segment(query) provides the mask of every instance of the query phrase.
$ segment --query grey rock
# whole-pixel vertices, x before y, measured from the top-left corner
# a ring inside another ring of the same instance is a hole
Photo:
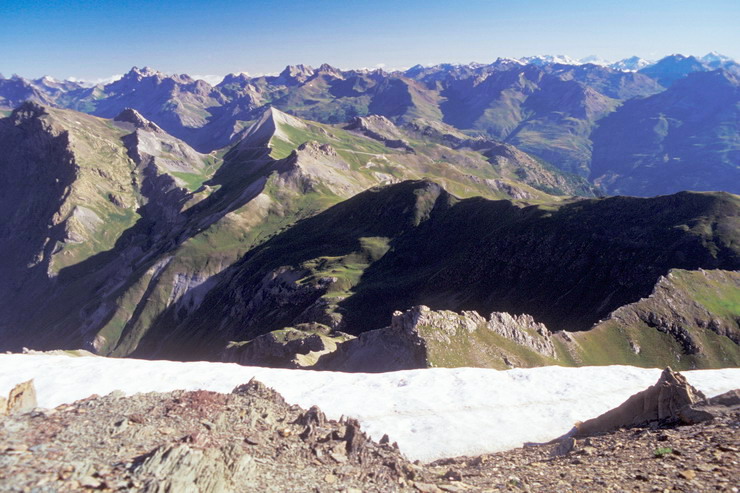
[[[141,491],[149,493],[165,493],[175,491],[185,493],[224,493],[243,490],[256,467],[256,463],[250,455],[244,454],[233,445],[217,449],[198,450],[184,444],[157,447],[135,470],[135,476],[143,481]]]

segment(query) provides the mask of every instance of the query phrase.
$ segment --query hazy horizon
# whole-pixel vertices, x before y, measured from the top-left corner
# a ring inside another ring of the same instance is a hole
[[[185,73],[201,76],[218,76],[244,71],[253,74],[279,73],[286,65],[303,64],[317,66],[324,62],[340,68],[403,68],[417,64],[491,62],[497,58],[563,54],[578,59],[594,55],[613,61],[636,55],[650,60],[676,53],[699,56],[715,51],[739,60],[740,56],[740,2],[720,0],[702,4],[680,0],[656,0],[647,4],[633,0],[618,2],[572,0],[555,3],[544,0],[502,1],[473,0],[454,7],[445,2],[412,0],[401,4],[386,0],[372,2],[319,0],[308,5],[296,0],[264,1],[217,0],[206,5],[192,0],[141,2],[114,0],[56,2],[52,0],[6,0],[0,7],[0,43],[9,48],[0,63],[0,73],[35,78],[47,75],[60,79],[72,77],[94,81],[125,72],[133,66],[148,66],[166,73]]]

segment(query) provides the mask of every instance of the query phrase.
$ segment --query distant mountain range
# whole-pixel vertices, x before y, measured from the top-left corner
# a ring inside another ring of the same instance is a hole
[[[633,57],[607,66],[593,57],[578,61],[562,56],[546,56],[517,59],[499,59],[490,64],[416,66],[404,71],[362,70],[343,71],[325,64],[317,68],[300,65],[287,67],[280,75],[251,77],[245,73],[229,74],[216,87],[186,75],[167,75],[149,68],[134,68],[117,81],[87,88],[81,82],[57,81],[50,78],[27,80],[17,76],[0,80],[0,106],[10,110],[26,100],[111,118],[130,107],[200,152],[209,152],[231,144],[270,106],[298,117],[324,123],[349,122],[354,116],[381,115],[401,125],[417,121],[448,124],[470,136],[483,136],[513,145],[562,170],[598,181],[606,193],[645,195],[689,189],[704,190],[720,182],[727,191],[738,192],[738,143],[737,92],[723,93],[721,102],[713,92],[711,78],[696,76],[680,90],[710,106],[725,108],[722,122],[711,120],[699,126],[682,126],[681,138],[690,140],[691,145],[663,147],[662,140],[654,140],[649,149],[640,149],[640,159],[634,159],[622,148],[617,158],[604,143],[603,121],[628,133],[656,115],[682,114],[681,101],[674,97],[653,97],[671,89],[675,82],[707,72],[721,71],[720,78],[737,87],[740,65],[728,58],[713,52],[701,58],[672,55],[652,63]],[[665,161],[679,162],[691,172],[653,183],[649,169],[662,166]],[[714,155],[711,173],[700,157],[705,149]],[[650,115],[640,111],[648,106],[636,102],[650,96]],[[626,169],[634,169],[641,183],[623,173]],[[682,119],[672,124],[681,127]]]

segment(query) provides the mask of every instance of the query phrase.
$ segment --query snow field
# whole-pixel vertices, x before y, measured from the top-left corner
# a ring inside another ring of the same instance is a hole
[[[95,394],[104,395],[118,389],[129,395],[141,392],[202,389],[227,393],[254,377],[280,392],[287,401],[306,408],[316,404],[331,418],[337,419],[342,415],[357,418],[366,432],[376,439],[387,433],[410,460],[429,461],[444,457],[487,453],[519,447],[525,442],[545,442],[566,433],[576,422],[592,418],[620,404],[631,395],[655,383],[662,370],[620,366],[570,368],[548,367],[502,371],[473,368],[413,370],[375,374],[324,372],[246,367],[228,363],[152,361],[95,357],[72,357],[57,355],[0,354],[0,395],[6,395],[15,384],[34,378],[40,407],[50,408]],[[691,384],[710,397],[740,387],[740,369],[682,371]]]

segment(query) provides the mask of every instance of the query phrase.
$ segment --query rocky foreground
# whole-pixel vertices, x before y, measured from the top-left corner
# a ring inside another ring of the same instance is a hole
[[[480,491],[735,491],[740,471],[740,394],[737,390],[708,400],[688,385],[681,375],[666,370],[657,384],[636,395],[617,408],[597,418],[576,425],[571,432],[557,441],[484,456],[443,459],[430,464],[410,463],[385,436],[378,443],[368,438],[354,419],[328,420],[317,407],[306,410],[287,404],[279,394],[256,381],[237,387],[230,395],[204,391],[95,396],[50,410],[34,408],[33,385],[18,386],[0,406],[0,431],[0,491],[63,491],[78,490],[162,492],[303,491],[338,492],[389,491],[453,492]]]

